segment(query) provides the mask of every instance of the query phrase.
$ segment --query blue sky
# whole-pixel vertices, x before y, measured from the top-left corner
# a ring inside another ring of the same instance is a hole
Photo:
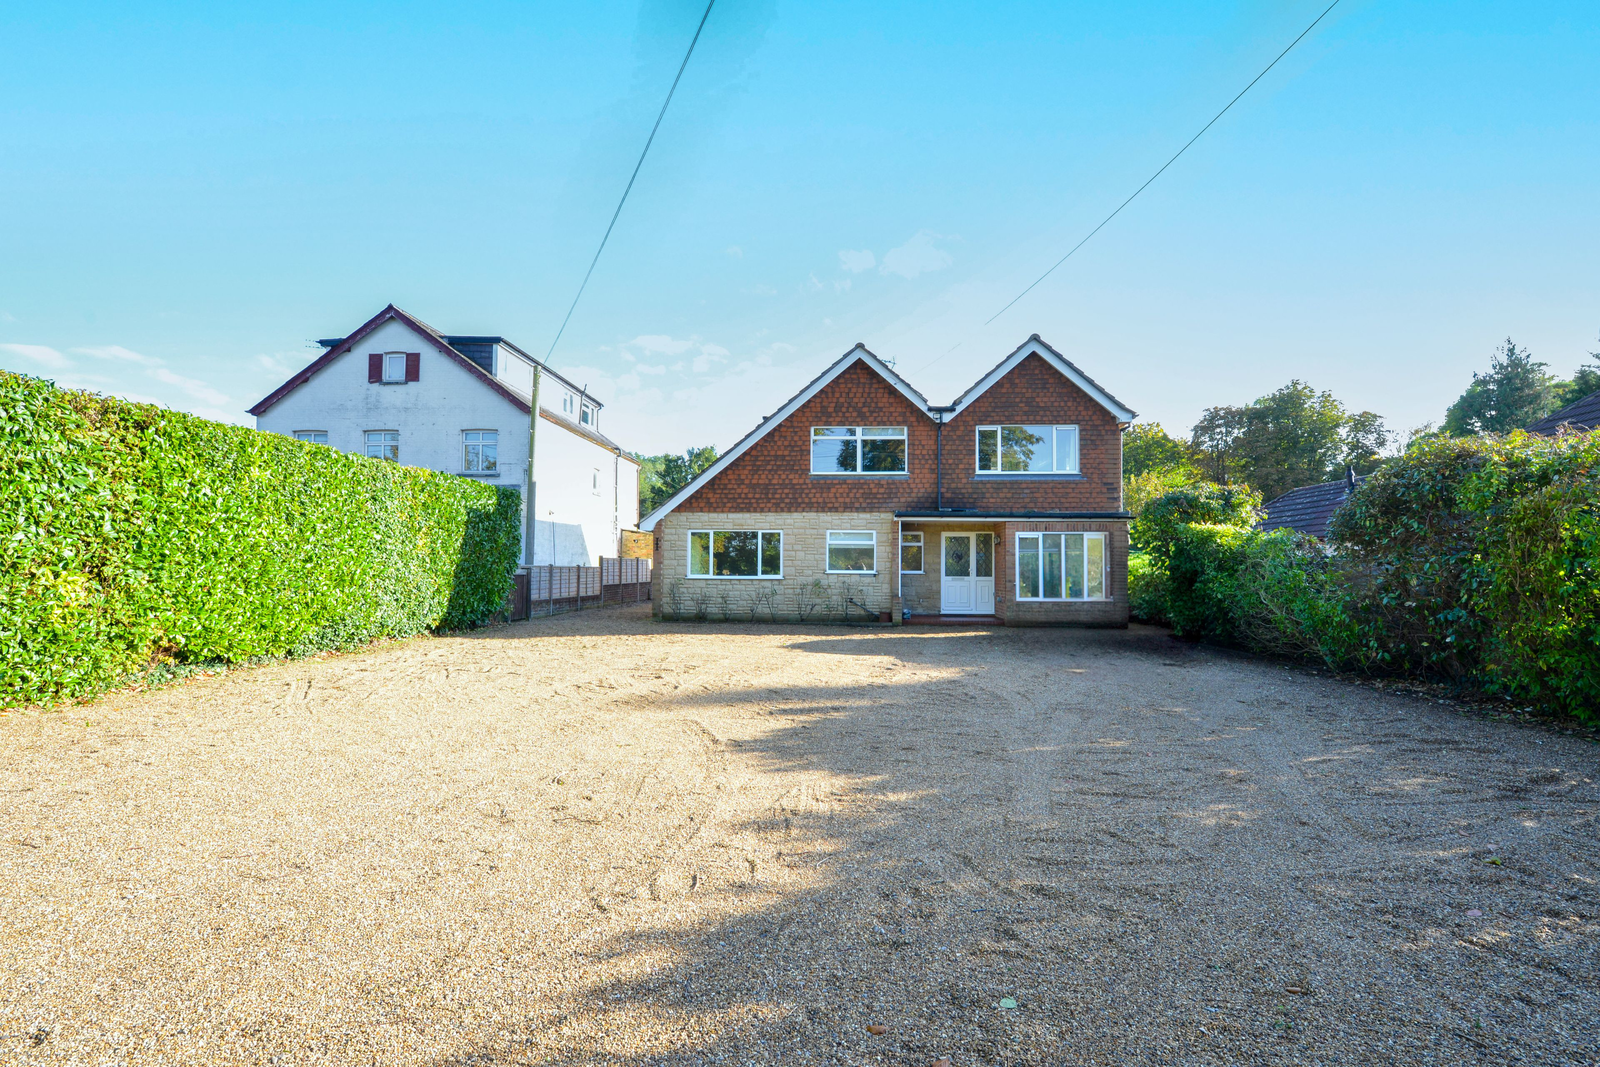
[[[890,359],[933,400],[946,401],[1036,331],[1146,418],[1184,430],[1206,405],[1245,402],[1298,376],[1403,430],[1437,418],[1508,334],[1565,375],[1600,344],[1600,9],[1592,3],[1346,1],[1167,173],[1051,278],[990,327],[982,323],[1128,195],[1313,18],[1326,0],[1224,3],[855,3],[719,0],[615,234],[552,361],[608,401],[606,428],[626,446],[651,452],[733,441],[858,339]],[[574,293],[702,10],[698,0],[613,5],[284,3],[6,5],[0,26],[0,366],[248,423],[244,410],[317,353],[308,340],[348,332],[391,300],[447,332],[501,333],[542,355]]]

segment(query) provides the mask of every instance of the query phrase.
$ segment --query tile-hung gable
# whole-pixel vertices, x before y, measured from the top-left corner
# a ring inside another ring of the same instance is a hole
[[[758,618],[911,618],[964,613],[1007,622],[1126,623],[1127,517],[1121,501],[1121,435],[1136,414],[1035,334],[949,405],[934,405],[868,349],[858,344],[727,451],[719,460],[640,523],[656,537],[659,614]]]

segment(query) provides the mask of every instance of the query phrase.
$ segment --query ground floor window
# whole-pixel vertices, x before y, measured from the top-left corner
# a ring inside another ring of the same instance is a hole
[[[398,445],[399,433],[395,431],[366,431],[365,436],[365,453],[368,457],[384,459],[397,462],[399,449]]]
[[[920,531],[906,531],[901,534],[901,573],[924,573],[924,534]]]
[[[1072,600],[1105,598],[1105,535],[1094,533],[1026,533],[1017,535],[1017,600]]]
[[[328,433],[325,431],[318,431],[304,430],[294,432],[294,438],[299,441],[323,444],[328,444]]]
[[[691,577],[730,578],[782,578],[782,533],[777,531],[733,530],[689,531],[688,572]]]
[[[826,569],[828,573],[876,572],[876,533],[872,531],[827,531]]]

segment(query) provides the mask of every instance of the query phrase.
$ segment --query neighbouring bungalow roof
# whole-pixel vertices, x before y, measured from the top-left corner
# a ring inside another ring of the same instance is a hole
[[[1366,477],[1350,473],[1343,478],[1330,482],[1296,488],[1267,503],[1264,507],[1266,515],[1256,526],[1261,530],[1291,529],[1320,538],[1324,538],[1333,515]]]
[[[1600,391],[1596,391],[1527,426],[1527,432],[1544,436],[1554,436],[1564,425],[1578,431],[1588,431],[1600,427]]]

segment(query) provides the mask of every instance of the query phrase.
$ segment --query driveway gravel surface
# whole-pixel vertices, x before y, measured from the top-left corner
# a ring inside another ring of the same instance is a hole
[[[1600,748],[1584,740],[1172,640],[1161,630],[860,629],[655,623],[643,608],[600,611],[245,670],[62,710],[0,713],[0,1064],[933,1064],[1592,1064],[1600,1061]]]

